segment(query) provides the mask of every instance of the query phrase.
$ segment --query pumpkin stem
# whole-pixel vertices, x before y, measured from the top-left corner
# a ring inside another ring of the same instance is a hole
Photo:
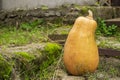
[[[90,10],[88,10],[89,15],[87,17],[91,19],[93,19],[93,12]]]

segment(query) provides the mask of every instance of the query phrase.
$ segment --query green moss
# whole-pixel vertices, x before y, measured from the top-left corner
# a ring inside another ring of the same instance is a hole
[[[39,80],[37,79],[44,80],[51,80],[47,78],[50,77],[53,75],[55,69],[53,68],[50,69],[50,66],[54,64],[56,64],[57,60],[58,60],[59,56],[61,53],[62,48],[59,44],[55,43],[47,43],[44,48],[42,52],[41,50],[41,55],[43,55],[46,57],[42,59],[44,60],[40,61],[41,60],[37,59],[32,55],[26,52],[17,52],[15,53],[16,57],[15,55],[15,60],[16,66],[20,74],[21,79],[26,80]]]
[[[65,31],[62,31],[61,33],[62,35],[66,35],[70,32]]]
[[[92,8],[88,6],[85,6],[81,7],[81,13],[86,15],[87,14],[88,16],[88,10],[92,10],[93,12],[93,8]]]
[[[4,59],[2,55],[0,55],[0,80],[8,80],[10,76],[11,70],[12,72],[12,67],[11,63],[10,63]]]
[[[82,6],[78,5],[74,4],[74,8],[75,8],[79,10],[81,7]]]
[[[80,9],[85,13],[87,13],[88,9],[88,7],[84,6]]]
[[[43,19],[36,19],[38,20],[34,20],[29,22],[24,22],[20,24],[20,29],[28,31],[30,31],[36,28],[40,25],[44,24],[45,23]]]
[[[56,43],[47,43],[47,45],[45,47],[44,51],[48,53],[48,54],[52,54],[56,53],[57,54],[62,47]]]
[[[16,56],[21,57],[28,61],[30,61],[36,58],[35,57],[35,56],[26,52],[16,52],[16,54],[15,52]]]
[[[13,53],[15,54],[15,61],[14,59],[15,63],[15,67],[17,68],[17,71],[19,71],[21,79],[26,80],[24,79],[29,80],[26,78],[30,78],[29,79],[30,80],[31,77],[33,77],[36,69],[37,67],[34,63],[35,56],[26,52],[17,52]]]
[[[41,64],[40,69],[40,80],[45,80],[43,79],[47,80],[51,80],[48,78],[52,77],[55,69],[51,68],[51,65],[55,65],[57,61],[58,60],[61,53],[62,48],[59,44],[55,43],[47,43],[47,44],[44,49],[43,54],[45,54],[47,56],[47,60],[43,60],[45,61]],[[42,74],[41,75],[41,73],[42,73]]]
[[[49,9],[48,6],[42,5],[41,8],[43,10],[48,10]]]
[[[41,67],[41,68],[45,68],[49,66],[51,64],[56,61],[56,60],[59,56],[61,52],[62,48],[61,46],[56,43],[47,43],[44,49],[43,54],[46,55],[47,59],[47,60],[44,61]]]

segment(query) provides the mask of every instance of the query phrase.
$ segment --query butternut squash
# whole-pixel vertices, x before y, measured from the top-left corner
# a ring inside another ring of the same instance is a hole
[[[69,73],[75,75],[83,75],[85,73],[90,72],[94,72],[96,69],[98,65],[99,61],[98,49],[96,44],[95,37],[94,39],[95,32],[97,25],[96,21],[93,18],[92,10],[91,12],[89,9],[89,15],[85,17],[81,16],[77,18],[73,26],[68,35],[67,39],[65,43],[64,49],[64,53],[63,58],[64,64]]]

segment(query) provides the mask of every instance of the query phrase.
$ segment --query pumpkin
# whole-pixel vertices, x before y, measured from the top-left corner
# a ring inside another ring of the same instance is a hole
[[[93,72],[95,71],[98,65],[99,61],[98,49],[96,44],[95,37],[94,39],[95,32],[97,25],[96,21],[93,18],[92,10],[91,12],[89,9],[89,15],[85,17],[81,16],[77,18],[72,28],[69,33],[64,46],[64,51],[63,58],[64,64],[67,70],[70,74],[77,75],[83,75],[84,73]]]

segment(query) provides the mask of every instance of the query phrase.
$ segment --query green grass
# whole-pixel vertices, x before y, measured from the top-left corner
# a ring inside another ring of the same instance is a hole
[[[16,45],[17,46],[27,44],[33,42],[37,42],[44,41],[46,38],[44,32],[42,32],[38,29],[34,29],[34,30],[27,32],[29,31],[20,30],[16,30],[2,29],[0,32],[1,32],[0,37],[0,45]]]
[[[12,69],[12,64],[6,60],[4,58],[1,54],[0,57],[0,70],[1,68],[0,73],[0,79],[7,80],[11,77],[10,76]]]
[[[48,37],[49,34],[68,34],[73,25],[67,25],[63,24],[61,19],[57,19],[52,23],[48,21],[49,22],[46,22],[42,19],[38,20],[36,20],[31,22],[27,22],[21,23],[19,28],[17,28],[14,26],[7,26],[9,27],[3,26],[4,27],[0,29],[0,46],[3,45],[14,46],[18,46],[28,44],[34,42],[45,42],[49,40]],[[114,25],[107,27],[106,24],[105,24],[103,19],[98,18],[98,27],[96,31],[96,35],[99,36],[99,35],[109,37],[107,36],[113,37],[113,36],[117,38],[118,41],[120,41],[120,32],[118,32],[117,28],[118,27]]]
[[[46,22],[44,20],[40,19],[41,20],[36,20],[31,22],[27,22],[21,23],[19,27],[17,29],[16,26],[3,26],[0,30],[0,46],[3,45],[9,45],[7,46],[11,45],[18,46],[28,44],[33,42],[37,42],[37,43],[41,42],[45,42],[48,41],[48,35],[54,32],[56,28],[61,27],[62,25],[61,19],[58,19],[53,22],[54,23]]]
[[[42,28],[34,28],[30,31],[25,30],[21,29],[15,30],[17,29],[5,29],[7,28],[0,29],[0,45],[13,45],[17,46],[27,44],[34,42],[38,42],[47,41],[48,40],[47,36],[50,30],[48,31],[45,26],[45,29],[44,27],[40,27]]]

